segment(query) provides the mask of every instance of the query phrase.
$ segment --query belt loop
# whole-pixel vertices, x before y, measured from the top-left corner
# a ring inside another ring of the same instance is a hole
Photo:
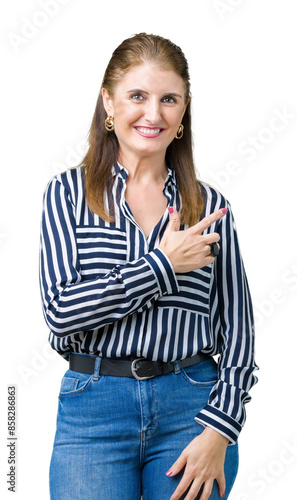
[[[174,372],[175,374],[179,374],[181,371],[181,369],[179,365],[178,361],[174,361],[173,363],[174,367]]]
[[[93,376],[94,380],[98,380],[99,378],[100,372],[100,368],[102,359],[101,357],[97,357],[95,361],[94,372]]]

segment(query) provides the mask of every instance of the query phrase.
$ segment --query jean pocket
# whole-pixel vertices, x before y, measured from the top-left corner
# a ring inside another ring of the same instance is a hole
[[[217,366],[216,362],[212,359],[210,359],[189,367],[181,369],[181,373],[186,382],[193,386],[202,387],[212,387],[216,383],[218,378],[217,371]]]
[[[77,372],[71,370],[67,370],[63,378],[62,379],[60,389],[59,396],[62,397],[73,395],[77,395],[86,391],[90,385],[93,379],[93,375]]]

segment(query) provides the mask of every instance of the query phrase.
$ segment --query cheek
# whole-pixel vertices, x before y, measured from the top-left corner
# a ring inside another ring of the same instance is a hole
[[[176,114],[174,118],[174,123],[177,124],[178,124],[178,127],[182,121],[182,120],[184,113],[185,112],[179,112],[177,113]]]
[[[131,106],[124,104],[120,104],[114,108],[114,117],[120,125],[124,127],[134,122],[141,117],[142,113],[140,107],[136,106],[131,107]]]

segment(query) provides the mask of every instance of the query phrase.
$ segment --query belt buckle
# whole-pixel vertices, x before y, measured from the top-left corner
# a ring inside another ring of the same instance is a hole
[[[144,360],[147,358],[141,357],[132,361],[131,368],[132,374],[135,379],[140,381],[142,380],[146,380],[154,377],[154,375],[149,376],[145,377],[140,377],[137,373],[137,368],[136,363],[142,360]]]

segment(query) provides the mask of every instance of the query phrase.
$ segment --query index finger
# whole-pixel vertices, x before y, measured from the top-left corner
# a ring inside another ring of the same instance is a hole
[[[194,226],[193,225],[193,229],[195,229],[195,232],[201,233],[215,222],[223,217],[228,212],[228,208],[223,208],[221,209],[216,211],[205,217]]]

